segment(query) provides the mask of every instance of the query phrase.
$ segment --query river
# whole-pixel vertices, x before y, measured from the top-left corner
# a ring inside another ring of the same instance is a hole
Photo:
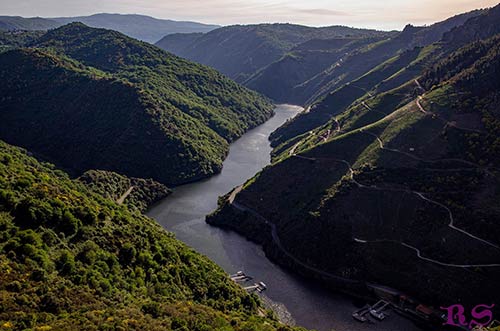
[[[227,193],[253,176],[270,162],[271,149],[268,138],[272,132],[303,109],[300,107],[288,105],[277,105],[275,116],[265,123],[247,133],[231,145],[230,151],[221,173],[206,180],[176,188],[173,194],[155,206],[148,212],[148,216],[154,218],[165,228],[175,234],[177,238],[211,259],[230,274],[240,270],[267,284],[268,288],[263,299],[292,317],[297,325],[321,331],[361,331],[365,330],[388,331],[416,331],[421,329],[393,312],[385,321],[374,324],[361,324],[353,320],[351,316],[352,312],[358,308],[349,297],[326,291],[320,287],[289,272],[268,260],[261,248],[238,234],[211,226],[205,223],[205,216],[217,208],[217,198]]]

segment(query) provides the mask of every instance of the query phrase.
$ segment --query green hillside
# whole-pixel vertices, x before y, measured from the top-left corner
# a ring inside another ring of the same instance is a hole
[[[450,54],[446,43],[437,47],[419,49],[409,57],[411,65],[393,73],[383,80],[392,84],[402,80],[399,86],[388,90],[379,84],[353,97],[350,89],[338,90],[337,103],[344,98],[349,99],[343,108],[315,127],[305,129],[301,135],[283,141],[274,151],[274,163],[244,185],[232,203],[222,199],[219,210],[208,218],[209,223],[235,230],[263,244],[267,254],[279,263],[305,276],[314,278],[336,289],[366,294],[366,282],[393,287],[433,307],[448,306],[457,302],[470,306],[480,302],[494,302],[500,295],[498,281],[500,274],[500,210],[498,206],[500,195],[499,104],[500,37],[496,36],[466,45]],[[419,67],[421,72],[417,79],[404,80],[406,70],[417,72]],[[473,19],[463,26],[484,24],[482,20]],[[481,17],[487,22],[496,8]],[[386,66],[382,64],[372,75],[382,72]]]
[[[476,10],[456,16],[429,26],[419,27],[407,25],[401,33],[381,41],[373,43],[365,47],[360,47],[354,52],[346,54],[341,61],[332,63],[330,67],[323,71],[317,73],[312,77],[297,85],[290,91],[290,95],[293,95],[291,102],[302,104],[311,104],[346,84],[362,76],[384,62],[406,51],[414,49],[416,47],[424,47],[438,41],[448,32],[454,28],[462,25],[470,19],[482,14],[484,12]]]
[[[189,34],[167,36],[157,43],[159,47],[178,55],[194,61],[211,66],[231,78],[241,83],[263,68],[279,59],[294,47],[304,42],[314,39],[329,39],[343,37],[374,37],[387,35],[390,33],[338,26],[315,28],[291,24],[260,24],[258,25],[238,25],[219,28],[196,38]],[[186,40],[192,41],[189,44]]]
[[[451,31],[458,30],[479,16],[484,18],[489,16],[493,10],[488,12],[478,10],[453,17],[427,27],[414,27],[409,25],[397,36],[358,48],[338,61],[332,66],[301,84],[294,86],[292,90],[286,93],[296,98],[290,102],[307,103],[309,111],[298,116],[278,129],[271,137],[274,147],[292,138],[305,133],[321,125],[325,125],[334,117],[343,112],[355,102],[359,103],[371,99],[374,95],[394,89],[409,81],[418,77],[424,68],[459,47],[469,42],[455,43],[440,40]],[[268,91],[257,89],[266,95]],[[255,85],[262,85],[255,81]]]
[[[115,203],[91,191],[78,181],[70,180],[67,175],[50,164],[38,162],[24,150],[0,142],[0,293],[0,324],[2,328],[16,330],[34,329],[39,330],[125,330],[129,329],[152,330],[292,330],[272,319],[257,316],[263,312],[256,298],[248,294],[238,286],[217,266],[181,243],[152,220]]]
[[[244,88],[211,69],[183,60],[146,43],[140,42],[113,31],[89,28],[82,24],[74,23],[49,32],[34,42],[31,49],[13,50],[0,55],[0,78],[4,83],[0,95],[1,138],[11,143],[25,147],[78,175],[89,169],[111,170],[131,177],[152,178],[165,184],[174,185],[199,179],[218,172],[227,153],[229,142],[242,135],[245,131],[262,123],[272,115],[272,105],[259,95]]]
[[[134,178],[129,178],[119,174],[107,171],[89,170],[77,179],[85,184],[90,190],[116,202],[120,204],[126,204],[131,209],[135,209],[141,212],[145,212],[150,206],[166,197],[173,192],[164,185],[150,179]]]
[[[383,37],[363,37],[353,38],[345,37],[347,38],[327,39],[314,39],[301,44],[295,47],[277,61],[260,70],[243,83],[244,85],[268,96],[277,102],[295,102],[299,103],[300,96],[295,96],[292,92],[294,88],[312,78],[317,74],[322,72],[341,60],[347,55],[357,51],[362,47],[375,42],[382,40]]]
[[[425,66],[431,64],[443,50],[434,44],[423,48],[417,47],[395,56],[383,62],[359,77],[321,98],[309,107],[309,111],[302,113],[276,130],[271,136],[272,145],[276,146],[285,142],[294,137],[301,135],[322,125],[336,125],[337,117],[342,114],[341,126],[346,127],[345,118],[347,114],[365,115],[369,113],[371,117],[387,113],[384,109],[377,108],[391,107],[416,95],[417,87],[414,83],[403,88],[404,92],[397,92],[393,90],[400,90],[405,83],[419,76]],[[374,109],[373,113],[365,111],[370,109]]]
[[[0,52],[13,48],[20,47],[24,47],[34,42],[38,38],[42,36],[46,32],[42,31],[0,31]]]

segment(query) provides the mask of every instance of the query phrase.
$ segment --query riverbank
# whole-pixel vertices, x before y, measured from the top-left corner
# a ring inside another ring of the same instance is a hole
[[[275,116],[262,125],[250,131],[231,145],[230,151],[221,173],[208,179],[199,182],[177,187],[170,196],[149,210],[148,215],[156,220],[179,239],[208,257],[230,274],[240,270],[267,284],[266,297],[276,305],[288,312],[297,325],[321,331],[353,331],[380,331],[395,330],[416,331],[420,329],[397,315],[393,316],[383,323],[374,325],[360,324],[352,319],[351,313],[359,308],[360,303],[347,296],[327,291],[321,286],[305,279],[271,262],[266,256],[261,246],[249,241],[237,233],[211,226],[205,222],[205,216],[213,212],[218,206],[218,198],[226,194],[249,179],[270,163],[270,154],[272,150],[268,138],[269,134],[303,109],[289,104],[276,107]]]

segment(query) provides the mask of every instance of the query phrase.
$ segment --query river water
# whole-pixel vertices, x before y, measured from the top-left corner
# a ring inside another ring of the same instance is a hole
[[[265,123],[247,133],[231,145],[230,151],[221,173],[206,180],[176,188],[173,194],[155,206],[148,212],[148,216],[154,218],[165,228],[175,234],[177,238],[208,257],[230,274],[241,270],[250,275],[257,281],[262,281],[268,285],[264,300],[293,318],[297,325],[321,331],[361,331],[365,330],[388,331],[416,331],[420,329],[393,312],[385,321],[374,324],[361,324],[353,320],[351,316],[352,312],[358,308],[349,297],[326,291],[313,283],[296,276],[268,260],[261,248],[238,234],[211,226],[205,223],[205,216],[217,208],[217,199],[253,176],[270,162],[271,149],[268,138],[272,132],[303,109],[297,106],[279,105],[276,109],[276,115]]]

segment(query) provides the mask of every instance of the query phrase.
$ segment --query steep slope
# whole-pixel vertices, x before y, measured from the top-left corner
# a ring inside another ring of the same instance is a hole
[[[308,41],[297,46],[284,55],[282,58],[259,71],[243,83],[248,87],[264,94],[278,102],[291,102],[295,97],[291,95],[294,88],[323,71],[349,54],[358,50],[359,48],[381,40],[381,38],[349,38],[327,39],[326,40],[316,39]]]
[[[336,117],[342,113],[363,112],[373,107],[378,108],[373,105],[377,95],[393,89],[398,89],[406,82],[417,77],[425,66],[434,61],[441,52],[441,48],[432,45],[424,48],[415,48],[400,54],[380,64],[360,77],[340,87],[319,100],[308,108],[307,112],[302,113],[276,130],[271,136],[272,145],[277,146],[291,139],[323,125],[336,121]],[[405,99],[407,94],[411,95],[415,93],[416,85],[410,85],[410,89],[402,93],[395,93]]]
[[[454,27],[464,24],[468,19],[482,14],[482,11],[473,11],[468,13],[462,14],[432,25],[427,27],[417,27],[409,25],[398,35],[383,41],[375,43],[361,49],[357,52],[344,58],[341,63],[336,63],[330,68],[310,79],[302,84],[295,87],[290,93],[296,98],[292,101],[309,104],[342,86],[343,85],[359,77],[371,70],[381,63],[388,60],[401,53],[416,47],[424,47],[440,40],[446,32],[450,31]]]
[[[198,39],[204,36],[204,33],[175,33],[177,34],[172,34],[165,36],[155,44],[159,47],[163,49],[171,52],[180,56],[183,50],[190,46],[192,44]]]
[[[89,170],[77,179],[86,185],[90,190],[118,203],[127,205],[131,209],[135,209],[141,212],[145,212],[152,205],[168,196],[172,192],[166,186],[150,179],[134,178],[129,178],[119,174],[112,172],[96,170]]]
[[[213,67],[238,82],[242,82],[262,68],[278,60],[289,50],[299,44],[312,39],[324,39],[349,36],[375,36],[387,34],[382,32],[337,26],[318,28],[314,28],[289,24],[259,24],[261,25],[231,26],[217,29],[193,40],[192,34],[184,37],[194,41],[190,44],[182,40],[182,36],[168,36],[158,42],[158,46],[173,53],[191,60]]]
[[[28,45],[33,43],[37,39],[39,38],[46,32],[42,31],[0,31],[0,51],[4,51],[13,48],[24,47]]]
[[[0,325],[5,329],[67,330],[126,329],[155,330],[293,330],[271,319],[258,317],[259,307],[255,297],[248,294],[238,286],[216,265],[175,239],[152,220],[116,204],[89,190],[79,182],[70,180],[67,175],[50,164],[40,163],[25,151],[0,141],[0,289]]]
[[[401,33],[350,29],[343,27],[332,27],[316,29],[292,25],[273,25],[235,26],[218,29],[204,35],[175,35],[164,37],[157,45],[180,56],[211,66],[241,83],[278,101],[299,104],[309,103],[374,68],[378,64],[415,47],[422,47],[440,40],[443,34],[462,24],[470,18],[479,15],[484,11],[478,10],[457,16],[431,26],[420,28],[409,26]],[[358,40],[357,43],[345,45],[345,40]]]
[[[474,17],[467,21],[464,25],[456,27],[444,35],[443,41],[449,44],[459,47],[465,44],[478,40],[487,38],[499,33],[500,33],[500,27],[498,24],[500,17],[500,4],[484,12],[482,15]]]
[[[80,22],[91,27],[100,28],[104,28],[118,31],[136,39],[154,43],[158,41],[166,35],[177,33],[205,33],[220,27],[221,26],[191,22],[157,19],[152,17],[141,15],[133,15],[111,14],[102,13],[89,16],[52,18],[52,20],[62,25],[74,22]]]
[[[340,125],[340,134],[332,137],[324,133],[335,128],[321,127],[301,137],[299,141],[276,157],[276,162],[227,198],[217,213],[207,218],[210,223],[234,229],[263,244],[268,254],[279,262],[305,275],[316,278],[335,288],[359,292],[366,292],[366,284],[377,283],[392,287],[436,307],[460,303],[473,306],[478,302],[493,302],[500,296],[498,279],[500,275],[500,210],[497,203],[500,196],[500,151],[498,145],[500,114],[499,102],[500,36],[465,46],[428,69],[418,81],[410,81],[373,99],[364,113],[380,116],[362,124],[351,114],[340,114],[348,119],[346,127]]]
[[[21,145],[79,174],[90,169],[110,170],[132,177],[151,178],[166,184],[177,184],[202,178],[219,171],[228,149],[228,143],[249,129],[263,122],[272,115],[272,105],[258,95],[227,79],[213,70],[175,57],[155,47],[129,38],[117,32],[92,28],[76,23],[48,32],[34,44],[35,49],[15,50],[0,55],[0,77],[4,83],[0,95],[3,101],[0,105],[1,111],[0,137],[11,143]]]
[[[398,36],[369,45],[350,54],[336,63],[330,68],[310,79],[303,84],[295,86],[289,93],[294,99],[290,102],[305,102],[310,105],[309,112],[302,114],[278,129],[272,136],[273,145],[276,146],[294,137],[305,133],[314,128],[325,124],[333,117],[341,113],[355,101],[362,102],[379,92],[383,92],[395,88],[419,75],[423,67],[437,58],[444,56],[466,43],[454,44],[447,42],[432,44],[440,39],[448,31],[454,27],[467,24],[476,17],[486,17],[489,11],[476,10],[465,14],[459,15],[427,27],[418,27],[408,26]]]

